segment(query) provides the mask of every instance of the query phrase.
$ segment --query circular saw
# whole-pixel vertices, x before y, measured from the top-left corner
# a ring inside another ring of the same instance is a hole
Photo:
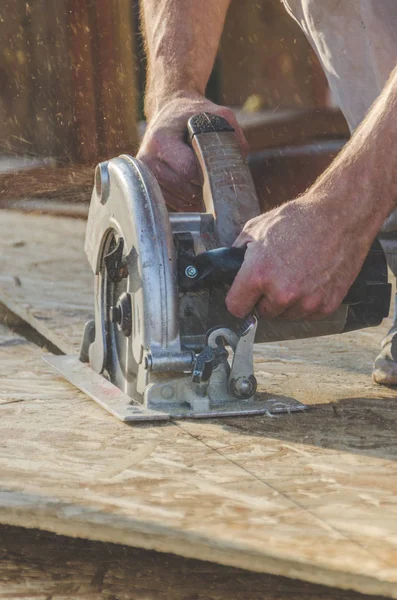
[[[143,162],[126,154],[103,163],[97,167],[87,226],[85,249],[94,277],[94,319],[86,324],[79,358],[65,356],[48,359],[66,378],[123,421],[164,420],[172,418],[270,414],[303,410],[305,406],[292,399],[283,401],[272,399],[258,392],[253,357],[254,343],[322,336],[377,325],[389,314],[390,286],[387,281],[387,265],[379,241],[374,244],[361,272],[341,307],[331,316],[315,322],[258,319],[254,313],[242,320],[232,317],[225,307],[226,292],[243,263],[245,250],[231,247],[246,222],[260,214],[259,202],[248,166],[241,154],[233,128],[223,118],[205,113],[192,117],[188,124],[189,139],[200,165],[203,178],[203,213],[168,213],[161,190],[153,174]]]

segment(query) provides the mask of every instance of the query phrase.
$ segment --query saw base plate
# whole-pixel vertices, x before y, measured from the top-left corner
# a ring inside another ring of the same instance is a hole
[[[210,410],[205,412],[193,412],[187,403],[185,408],[178,405],[166,405],[162,411],[149,409],[138,402],[135,402],[103,376],[97,373],[86,363],[82,363],[77,357],[66,355],[62,356],[44,356],[44,360],[64,377],[68,381],[121,421],[126,422],[137,422],[164,421],[172,419],[194,418],[195,419],[263,415],[274,416],[284,413],[302,412],[309,407],[293,399],[274,399],[227,402],[212,405]]]

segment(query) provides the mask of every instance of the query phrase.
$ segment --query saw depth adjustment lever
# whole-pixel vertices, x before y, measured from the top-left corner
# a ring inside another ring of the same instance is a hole
[[[205,397],[208,393],[208,388],[212,379],[219,390],[224,394],[227,389],[229,394],[236,399],[246,400],[254,396],[257,388],[257,381],[254,375],[253,349],[257,324],[256,318],[250,314],[237,333],[226,327],[215,328],[207,334],[206,346],[202,352],[197,355],[192,372],[192,382],[196,384],[195,391],[197,395]],[[231,367],[228,362],[228,353],[225,347],[226,343],[234,352]]]

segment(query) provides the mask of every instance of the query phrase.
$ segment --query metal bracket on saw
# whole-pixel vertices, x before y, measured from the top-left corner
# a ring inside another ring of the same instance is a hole
[[[170,356],[154,359],[150,355],[146,356],[145,365],[150,383],[145,387],[141,402],[135,401],[107,379],[104,375],[96,372],[86,363],[73,356],[47,356],[43,359],[58,371],[69,381],[113,415],[123,422],[144,421],[157,421],[187,418],[208,418],[233,416],[262,415],[274,416],[281,413],[290,413],[305,410],[306,406],[293,399],[284,400],[274,399],[259,400],[255,398],[257,382],[253,372],[253,348],[257,326],[257,319],[250,315],[238,332],[226,327],[216,327],[207,333],[205,347],[197,354],[190,352],[190,363],[179,364],[180,358]],[[87,356],[86,347],[93,338],[94,321],[86,326],[82,352],[80,358],[84,360]],[[233,358],[230,365],[226,345],[233,349]],[[172,376],[173,357],[175,371]],[[190,368],[188,372],[183,373],[179,371]]]
[[[98,404],[122,422],[136,422],[167,421],[173,419],[193,418],[198,419],[207,418],[248,416],[263,415],[274,416],[284,413],[302,412],[308,407],[291,398],[283,400],[275,398],[269,398],[265,400],[221,400],[213,404],[209,410],[195,411],[184,401],[187,382],[180,379],[170,379],[152,389],[154,400],[161,395],[161,390],[168,392],[173,386],[177,389],[177,396],[183,400],[179,403],[154,403],[158,410],[152,409],[139,402],[133,400],[100,374],[96,373],[88,364],[82,362],[75,356],[45,356],[44,360],[68,381],[83,392]]]

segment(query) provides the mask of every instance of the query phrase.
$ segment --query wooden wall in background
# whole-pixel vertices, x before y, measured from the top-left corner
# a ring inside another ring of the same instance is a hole
[[[8,149],[18,148],[24,143],[28,149],[31,144],[29,140],[31,133],[31,114],[30,95],[27,91],[31,80],[29,72],[29,50],[26,32],[26,25],[27,17],[24,0],[5,1],[0,8],[0,140],[1,147],[6,141]],[[25,138],[25,143],[19,138]]]
[[[253,94],[258,96],[256,104],[265,109],[282,107],[316,108],[327,106],[328,86],[320,65],[314,53],[300,28],[288,14],[280,0],[233,0],[228,14],[220,51],[222,102],[231,105],[243,105]]]
[[[134,152],[138,144],[137,119],[144,69],[141,53],[137,52],[135,13],[139,0],[3,0],[0,6],[0,154],[7,152],[52,157],[61,163],[74,162],[90,165],[124,151]],[[228,15],[217,64],[214,101],[231,105],[242,105],[255,94],[253,109],[287,107],[319,108],[327,104],[328,88],[319,63],[299,27],[287,13],[279,0],[233,0]]]
[[[131,0],[60,0],[54,3],[47,0],[9,0],[1,3],[0,12],[0,152],[23,153],[53,158],[61,162],[75,162],[90,164],[124,151],[132,152],[136,149],[138,141],[136,112],[137,108],[135,51],[134,46],[135,30],[132,13],[133,7]]]

